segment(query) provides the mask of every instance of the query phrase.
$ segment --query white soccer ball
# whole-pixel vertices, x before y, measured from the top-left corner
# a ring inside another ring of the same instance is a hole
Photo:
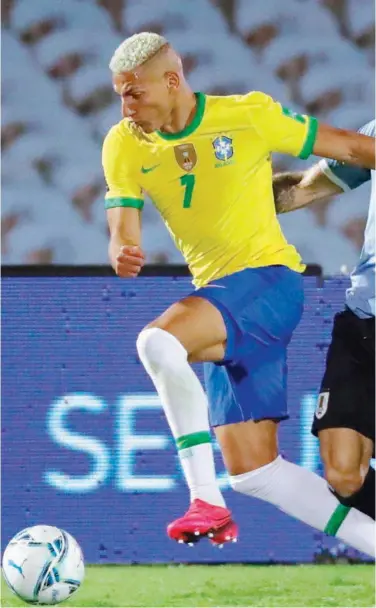
[[[23,600],[29,603],[40,604],[57,604],[67,599],[79,588],[84,578],[84,563],[82,551],[75,539],[68,533],[56,527],[44,525],[39,525],[22,530],[10,541],[4,553],[2,565],[4,578],[11,590]]]

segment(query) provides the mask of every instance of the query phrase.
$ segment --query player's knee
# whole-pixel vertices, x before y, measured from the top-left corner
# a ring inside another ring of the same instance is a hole
[[[360,471],[358,468],[350,469],[343,469],[330,465],[325,468],[325,476],[329,484],[338,495],[344,497],[348,497],[359,491],[363,483],[363,479]]]
[[[141,331],[136,342],[137,351],[141,361],[149,372],[151,371],[156,372],[161,369],[169,369],[172,371],[179,366],[187,361],[187,354],[184,348],[178,340],[171,334],[159,328],[154,327],[150,327]]]
[[[247,481],[248,473],[241,473],[243,474],[231,475],[229,477],[230,485],[233,491],[238,492],[242,494],[249,494]]]
[[[245,472],[237,474],[230,474],[230,484],[233,490],[240,493],[258,497],[260,492],[262,493],[273,477],[275,470],[277,470],[280,465],[280,458],[274,458],[269,462],[261,466],[255,467]]]

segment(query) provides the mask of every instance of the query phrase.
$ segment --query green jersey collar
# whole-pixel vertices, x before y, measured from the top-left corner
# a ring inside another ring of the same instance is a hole
[[[206,100],[206,96],[202,93],[199,92],[195,94],[197,102],[196,108],[196,112],[194,117],[190,124],[181,131],[176,133],[169,133],[158,131],[157,132],[160,137],[166,140],[175,140],[184,138],[188,136],[194,132],[200,125],[202,121],[205,109]]]

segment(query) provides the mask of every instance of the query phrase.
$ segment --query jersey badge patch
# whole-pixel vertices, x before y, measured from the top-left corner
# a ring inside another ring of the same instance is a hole
[[[233,141],[230,137],[226,136],[219,136],[214,139],[212,143],[214,150],[216,158],[221,161],[227,161],[233,157],[234,153],[232,142]]]
[[[189,172],[194,168],[197,162],[197,156],[196,151],[193,144],[188,143],[184,144],[181,144],[174,147],[175,158],[178,164],[184,171]]]
[[[319,394],[317,404],[315,415],[317,419],[321,419],[326,413],[328,408],[329,396],[329,391],[326,391]]]

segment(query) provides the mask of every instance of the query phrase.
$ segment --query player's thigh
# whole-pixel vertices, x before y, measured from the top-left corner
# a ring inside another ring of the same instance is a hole
[[[258,421],[248,420],[249,421],[215,427],[215,432],[222,454],[226,468],[230,475],[236,475],[245,473],[259,468],[268,464],[277,458],[278,454],[278,422],[271,420],[262,420]]]
[[[348,448],[351,453],[361,453],[359,436],[369,440],[366,445],[374,442],[375,436],[375,381],[374,360],[371,365],[370,354],[364,351],[362,335],[357,331],[357,321],[352,313],[345,311],[335,317],[331,344],[327,354],[326,367],[321,387],[316,410],[312,427],[313,434],[321,437],[330,435],[322,432],[328,430],[332,434],[341,429],[347,430],[350,434]],[[325,456],[327,451],[325,441]],[[342,453],[345,454],[345,446]]]
[[[225,361],[221,364],[211,363],[204,363],[204,374],[205,386],[208,397],[210,422],[213,427],[220,427],[248,421],[276,420],[280,421],[288,418],[287,395],[287,346],[278,343],[272,347],[268,347],[261,352],[251,353],[235,362],[229,362]]]
[[[214,345],[191,353],[188,359],[190,363],[205,363],[219,361],[223,359],[225,352],[225,342],[223,343]]]
[[[224,361],[232,363],[251,355],[257,360],[264,358],[264,353],[276,344],[287,344],[302,314],[303,300],[302,278],[299,274],[285,267],[276,266],[263,268],[247,269],[224,277],[197,290],[194,296],[202,298],[211,303],[219,312],[226,330],[226,347],[222,357],[214,356],[210,348],[198,349],[192,353],[192,359],[196,361]]]
[[[330,428],[320,431],[318,435],[320,444],[320,454],[326,469],[334,469],[340,473],[343,472],[344,474],[359,471],[367,464],[367,469],[373,450],[373,443],[371,439],[352,429],[348,428]]]
[[[348,428],[328,428],[319,432],[320,452],[324,465],[325,473],[325,477],[333,488],[343,495],[350,495],[359,490],[363,482],[368,470],[374,447],[374,443],[371,439],[352,429]]]
[[[212,303],[205,299],[195,296],[189,296],[175,303],[169,308],[159,317],[146,327],[157,327],[169,332],[177,338],[186,349],[191,360],[199,361],[200,360],[192,354],[203,352],[207,349],[210,349],[211,360],[216,361],[220,361],[223,357],[225,351],[226,337],[226,327],[222,316],[220,312]]]

